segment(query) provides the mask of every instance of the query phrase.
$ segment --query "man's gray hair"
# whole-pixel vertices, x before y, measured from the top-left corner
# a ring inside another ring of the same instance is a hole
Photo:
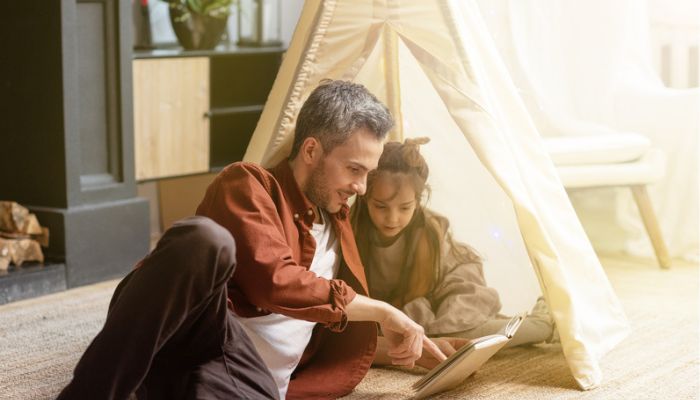
[[[335,147],[344,143],[357,129],[364,128],[375,134],[378,140],[383,140],[394,123],[393,119],[386,106],[382,103],[362,85],[347,81],[335,80],[323,80],[311,94],[302,107],[297,118],[294,140],[290,158],[295,158],[306,138],[313,137],[319,140],[325,153],[329,152]]]

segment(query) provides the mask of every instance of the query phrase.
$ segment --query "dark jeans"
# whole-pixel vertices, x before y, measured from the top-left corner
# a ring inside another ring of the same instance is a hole
[[[142,261],[141,265],[121,281],[112,298],[104,327],[91,343],[75,368],[73,379],[57,399],[126,399],[134,392],[138,399],[278,399],[278,388],[250,340],[227,308],[227,283],[235,268],[235,243],[229,232],[208,218],[192,217],[178,222],[163,235],[156,248]]]

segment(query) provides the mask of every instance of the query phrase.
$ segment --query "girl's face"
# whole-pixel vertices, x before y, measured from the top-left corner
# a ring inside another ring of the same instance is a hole
[[[415,190],[409,179],[405,174],[397,173],[380,173],[376,178],[372,189],[367,198],[369,216],[373,224],[378,231],[381,240],[390,240],[400,233],[410,222],[417,205]]]

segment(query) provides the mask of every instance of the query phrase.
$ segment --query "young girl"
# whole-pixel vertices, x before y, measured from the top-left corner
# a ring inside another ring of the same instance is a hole
[[[401,309],[412,319],[423,326],[427,335],[457,337],[469,339],[495,333],[501,330],[510,318],[498,314],[501,305],[498,293],[486,285],[480,256],[467,245],[454,241],[450,233],[448,220],[424,207],[422,203],[429,191],[427,184],[429,169],[419,150],[419,146],[428,142],[428,138],[407,139],[403,144],[396,142],[386,143],[377,168],[368,177],[366,194],[358,198],[353,206],[352,215],[353,227],[360,254],[366,271],[371,297],[388,302]],[[553,333],[553,323],[544,300],[540,299],[509,344],[511,346],[549,341]]]

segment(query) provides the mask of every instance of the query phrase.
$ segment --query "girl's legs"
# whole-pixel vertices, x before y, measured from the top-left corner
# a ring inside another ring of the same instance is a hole
[[[548,307],[543,297],[540,297],[532,310],[525,319],[512,339],[507,343],[506,347],[534,344],[545,342],[551,342],[554,335],[554,324],[549,312]],[[495,318],[488,320],[483,324],[473,329],[449,335],[454,336],[471,339],[502,332],[505,326],[511,318],[506,316],[498,315]]]

